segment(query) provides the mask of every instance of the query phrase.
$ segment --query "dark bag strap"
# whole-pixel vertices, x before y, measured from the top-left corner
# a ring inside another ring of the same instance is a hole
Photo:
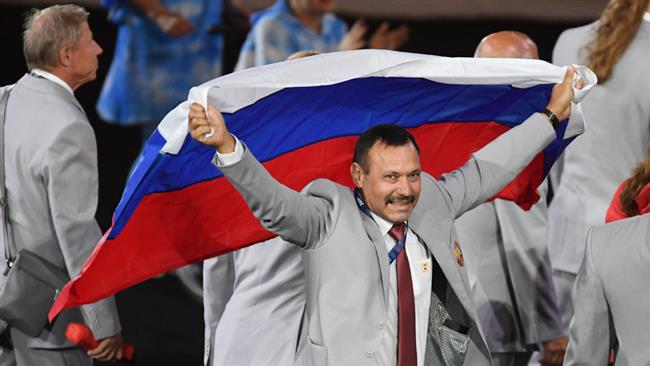
[[[15,257],[16,250],[13,242],[8,220],[8,210],[6,193],[5,168],[5,124],[6,110],[9,96],[13,85],[0,88],[1,97],[0,98],[0,214],[2,215],[2,219],[0,223],[3,237],[2,238],[4,245],[4,256],[7,262],[7,271]]]

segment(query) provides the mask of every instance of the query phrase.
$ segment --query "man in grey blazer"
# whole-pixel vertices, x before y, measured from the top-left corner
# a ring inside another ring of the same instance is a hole
[[[299,353],[304,363],[316,365],[401,365],[446,364],[489,365],[490,357],[477,320],[454,226],[455,218],[495,194],[521,171],[535,155],[555,138],[555,132],[543,114],[535,113],[525,122],[482,149],[464,166],[438,180],[420,171],[419,152],[414,138],[402,128],[392,125],[380,125],[359,137],[350,171],[358,190],[354,191],[328,180],[315,180],[299,194],[274,180],[242,143],[230,134],[219,111],[210,104],[208,111],[196,103],[191,105],[188,120],[192,138],[217,149],[215,164],[242,195],[255,215],[266,228],[292,243],[302,247],[306,289],[306,302]],[[570,67],[563,82],[554,89],[548,108],[563,119],[569,116],[574,70]],[[391,264],[389,250],[397,255]]]
[[[72,92],[87,82],[95,79],[99,55],[103,51],[94,40],[87,21],[87,12],[82,8],[71,4],[32,11],[25,24],[23,47],[29,73],[18,81],[11,92],[6,111],[5,142],[5,155],[6,183],[9,213],[8,218],[17,251],[25,249],[35,253],[67,271],[71,278],[77,276],[102,234],[94,218],[97,204],[97,151],[94,133],[82,108]],[[37,337],[32,338],[15,329],[10,329],[17,365],[88,365],[92,363],[90,356],[103,362],[120,358],[123,341],[114,299],[108,298],[97,303],[65,311]],[[80,322],[89,325],[100,346],[87,353],[66,340],[64,333],[69,322]]]
[[[644,214],[590,229],[587,235],[584,259],[576,279],[573,295],[574,318],[571,322],[569,335],[570,339],[565,361],[565,365],[606,365],[609,359],[611,342],[614,338],[619,342],[615,365],[646,365],[650,363],[650,318],[647,311],[650,306],[650,293],[647,288],[647,282],[650,277],[650,215]]]
[[[538,188],[540,199],[529,211],[525,211],[512,202],[499,199],[483,204],[460,217],[456,222],[457,232],[463,247],[476,308],[493,360],[493,365],[527,365],[533,351],[539,349],[542,353],[543,365],[562,365],[567,342],[556,297],[547,245],[547,218],[546,183]],[[480,42],[475,53],[475,57],[489,57],[539,59],[537,45],[524,33],[510,31],[503,31],[488,35]]]

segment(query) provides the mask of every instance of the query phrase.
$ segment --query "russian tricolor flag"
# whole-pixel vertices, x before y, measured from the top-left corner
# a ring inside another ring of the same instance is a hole
[[[192,89],[188,99],[168,114],[148,141],[138,166],[129,180],[113,218],[113,226],[104,236],[78,276],[63,289],[50,313],[51,319],[63,309],[97,301],[156,275],[184,265],[228,252],[269,238],[274,235],[262,228],[232,186],[211,163],[215,151],[192,140],[187,130],[187,114],[190,102],[213,103],[222,111],[231,132],[243,141],[278,181],[298,191],[315,178],[327,178],[352,187],[349,171],[354,144],[358,135],[375,124],[394,123],[406,127],[420,143],[422,169],[437,177],[462,165],[472,153],[547,105],[553,84],[562,81],[565,69],[537,60],[452,58],[374,50],[361,50],[320,55],[251,69],[221,77]],[[557,140],[539,154],[523,173],[498,196],[514,200],[526,209],[539,198],[535,190],[571,139],[583,131],[582,114],[577,110],[569,123],[563,123]],[[595,82],[595,75],[582,67],[578,71],[588,86],[578,93],[576,100],[581,100]]]

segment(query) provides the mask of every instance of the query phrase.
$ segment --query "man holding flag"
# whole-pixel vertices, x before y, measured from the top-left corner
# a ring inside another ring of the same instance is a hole
[[[20,251],[30,251],[62,270],[71,277],[76,276],[101,236],[101,231],[94,218],[97,204],[97,150],[94,133],[83,109],[74,95],[76,89],[96,78],[99,56],[103,51],[94,39],[88,20],[89,12],[77,5],[54,5],[41,10],[33,9],[27,14],[23,36],[24,57],[29,71],[14,86],[6,106],[6,119],[4,127],[4,158],[8,214],[5,218],[11,230],[0,244],[6,258],[13,258]],[[17,365],[91,365],[91,357],[101,361],[120,360],[123,341],[117,309],[113,297],[98,302],[64,312],[35,338],[14,327],[9,330]],[[87,352],[74,346],[65,336],[67,325],[73,323],[85,323],[99,342],[97,347]]]
[[[488,365],[490,358],[472,303],[460,244],[455,234],[454,220],[464,212],[494,196],[555,139],[559,122],[569,117],[573,91],[574,70],[569,67],[562,83],[555,86],[544,113],[534,113],[527,120],[479,150],[463,167],[444,175],[438,180],[421,171],[419,149],[414,137],[403,128],[395,125],[378,125],[365,132],[358,140],[350,170],[355,191],[328,180],[313,181],[300,194],[277,182],[257,161],[243,143],[231,135],[220,112],[210,104],[207,112],[200,104],[191,104],[189,114],[189,129],[194,139],[217,150],[214,163],[235,187],[264,227],[303,249],[307,303],[299,347],[304,363],[319,365],[349,365],[365,363],[384,365],[419,365],[437,363],[460,365]]]

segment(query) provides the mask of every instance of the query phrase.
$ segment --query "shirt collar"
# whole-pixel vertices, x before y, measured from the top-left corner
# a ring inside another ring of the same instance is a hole
[[[369,211],[372,217],[378,226],[383,237],[384,236],[390,231],[394,224],[384,219],[373,212]]]
[[[42,77],[58,84],[62,86],[67,90],[74,96],[74,92],[70,86],[65,82],[57,76],[51,73],[41,69],[36,68],[32,68],[31,72],[36,75]]]
[[[644,21],[650,22],[650,12],[645,12],[643,18]]]

